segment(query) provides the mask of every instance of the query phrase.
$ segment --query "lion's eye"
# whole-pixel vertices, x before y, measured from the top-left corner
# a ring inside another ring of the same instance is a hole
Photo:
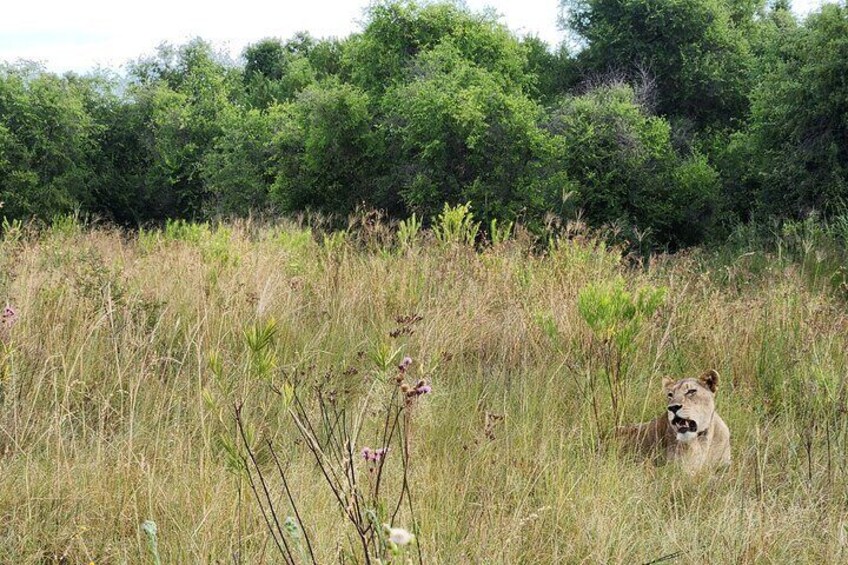
[[[670,400],[673,396],[673,393],[669,392],[667,395]]]
[[[686,392],[686,396],[692,396],[695,394],[696,390],[697,389],[691,389]]]

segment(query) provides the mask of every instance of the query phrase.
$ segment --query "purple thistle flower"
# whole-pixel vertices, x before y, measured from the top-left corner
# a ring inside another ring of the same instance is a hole
[[[410,367],[413,361],[412,361],[411,357],[407,356],[405,356],[398,367],[399,371],[404,372]]]
[[[361,451],[362,456],[366,462],[373,463],[379,462],[388,452],[388,448],[381,448],[374,450],[369,447],[364,447]]]
[[[17,317],[17,314],[13,307],[7,305],[4,309],[3,312],[3,318],[6,319],[13,318]]]
[[[417,394],[422,395],[420,394],[425,394],[430,393],[432,389],[430,385],[425,384],[425,385],[420,386],[415,389]]]
[[[3,310],[2,315],[0,317],[0,321],[4,326],[8,327],[12,327],[16,323],[18,319],[18,315],[16,311],[13,307],[6,305]]]

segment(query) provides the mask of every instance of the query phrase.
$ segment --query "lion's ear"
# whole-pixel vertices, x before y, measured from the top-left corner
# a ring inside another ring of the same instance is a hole
[[[663,389],[665,390],[669,389],[673,385],[675,381],[672,379],[666,376],[667,377],[663,377],[662,382]]]
[[[716,392],[719,382],[719,375],[717,371],[712,369],[705,373],[700,377],[700,381],[712,392]]]

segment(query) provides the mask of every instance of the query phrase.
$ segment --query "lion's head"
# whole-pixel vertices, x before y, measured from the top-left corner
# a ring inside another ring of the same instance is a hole
[[[719,376],[715,370],[711,370],[696,378],[686,378],[676,381],[669,378],[663,378],[663,386],[666,393],[668,402],[667,417],[678,441],[689,442],[697,438],[699,434],[706,433],[712,421],[715,411],[715,405],[714,394],[718,386]]]

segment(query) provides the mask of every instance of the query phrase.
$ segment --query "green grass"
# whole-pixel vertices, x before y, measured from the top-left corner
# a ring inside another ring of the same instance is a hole
[[[244,449],[237,439],[231,405],[243,401],[245,417],[256,438],[270,438],[287,463],[288,477],[320,563],[362,560],[357,542],[274,389],[289,382],[312,411],[315,387],[331,390],[352,409],[368,403],[355,450],[371,444],[380,425],[378,401],[400,356],[413,357],[413,377],[429,379],[434,391],[417,401],[411,421],[409,474],[421,552],[426,563],[646,562],[673,554],[682,563],[834,563],[848,560],[848,387],[848,310],[829,273],[811,273],[806,263],[761,250],[724,259],[703,251],[656,257],[641,268],[626,267],[619,252],[580,232],[539,251],[519,228],[510,240],[479,250],[416,232],[400,246],[390,233],[364,230],[324,237],[293,226],[173,226],[166,233],[145,232],[141,240],[107,229],[62,227],[35,233],[17,227],[0,242],[0,301],[15,305],[20,317],[0,352],[0,563],[154,563],[142,523],[154,520],[162,563],[221,562],[261,563],[279,560],[236,455]],[[598,380],[599,419],[581,392],[603,369],[602,344],[577,311],[580,290],[621,278],[628,290],[665,287],[664,303],[635,333],[627,350],[623,421],[647,420],[662,412],[661,378],[717,369],[723,376],[716,403],[732,434],[734,464],[729,470],[693,481],[673,466],[655,467],[598,445],[597,437],[615,421],[603,379]],[[399,453],[390,453],[386,465],[387,494],[400,485]],[[278,508],[284,516],[291,513],[270,463],[263,461]],[[409,333],[391,337],[399,316],[422,315]],[[255,345],[272,319],[276,329],[266,349]],[[413,517],[405,506],[393,525],[412,529]],[[486,412],[504,417],[486,428]]]

